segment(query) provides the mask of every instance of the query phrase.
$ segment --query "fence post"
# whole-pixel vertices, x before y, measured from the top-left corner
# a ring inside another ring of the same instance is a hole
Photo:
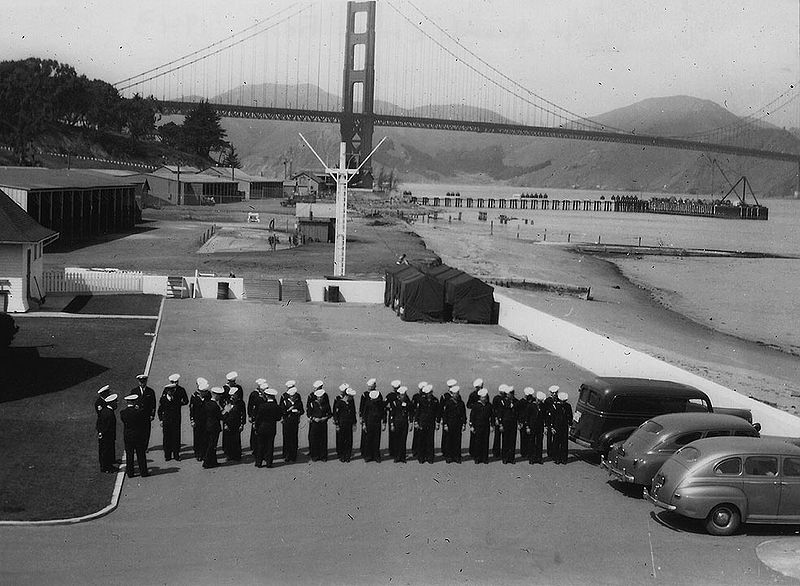
[[[490,235],[493,235],[493,220],[491,220],[490,223]]]

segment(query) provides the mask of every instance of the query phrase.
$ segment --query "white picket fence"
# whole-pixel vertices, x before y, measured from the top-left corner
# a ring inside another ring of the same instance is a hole
[[[143,289],[143,272],[131,271],[92,269],[66,268],[62,271],[51,270],[43,272],[43,288],[45,293],[85,293],[122,292],[141,293]]]

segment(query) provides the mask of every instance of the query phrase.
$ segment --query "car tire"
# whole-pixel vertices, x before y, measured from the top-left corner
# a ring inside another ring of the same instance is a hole
[[[737,507],[731,504],[726,503],[715,506],[710,512],[705,521],[705,527],[709,534],[720,536],[728,536],[734,534],[739,528],[741,524],[741,515]]]

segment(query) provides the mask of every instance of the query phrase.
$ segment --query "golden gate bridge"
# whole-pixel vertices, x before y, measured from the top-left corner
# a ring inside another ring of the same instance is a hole
[[[209,102],[222,117],[339,123],[348,165],[356,167],[371,152],[374,127],[405,127],[597,141],[720,153],[789,162],[796,164],[800,191],[800,154],[790,147],[797,143],[786,130],[786,141],[775,141],[775,127],[767,123],[770,115],[794,103],[798,97],[797,84],[754,113],[725,126],[685,136],[646,135],[613,127],[569,111],[513,80],[460,42],[457,37],[429,18],[415,3],[383,0],[380,15],[374,1],[348,2],[344,18],[338,3],[300,2],[288,5],[248,27],[190,53],[114,84],[123,95],[154,96],[163,114],[187,114],[200,100]],[[371,186],[371,170],[365,165],[361,179],[364,187]]]

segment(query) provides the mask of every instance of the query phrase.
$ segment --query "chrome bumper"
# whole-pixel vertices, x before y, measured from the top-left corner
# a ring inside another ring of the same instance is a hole
[[[611,465],[605,456],[601,456],[601,466],[607,470],[608,470],[609,474],[615,477],[620,481],[630,483],[634,483],[634,476],[627,473]]]
[[[663,502],[652,496],[647,488],[644,488],[644,497],[650,501],[655,505],[668,511],[675,511],[677,507],[674,505],[670,505]]]

